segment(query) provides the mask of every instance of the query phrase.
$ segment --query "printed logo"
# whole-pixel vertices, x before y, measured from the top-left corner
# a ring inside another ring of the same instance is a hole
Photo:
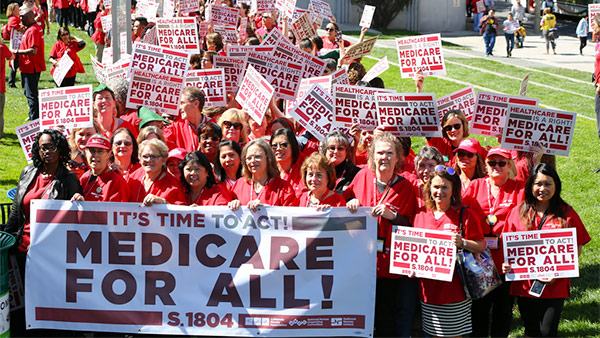
[[[294,319],[291,321],[287,323],[291,326],[292,326],[296,325],[301,326],[308,324],[306,320],[299,321],[298,319]]]
[[[331,326],[342,326],[342,318],[331,318]]]

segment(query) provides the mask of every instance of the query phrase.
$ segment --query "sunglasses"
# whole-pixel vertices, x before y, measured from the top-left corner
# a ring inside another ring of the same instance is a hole
[[[79,163],[73,160],[71,160],[67,162],[68,167],[72,170],[76,169],[87,170],[88,165],[84,162]]]
[[[450,175],[452,175],[451,176],[456,174],[456,172],[453,168],[446,166],[442,165],[438,165],[434,167],[434,170],[437,172],[444,172],[444,171]]]
[[[337,29],[333,28],[326,28],[325,30],[329,32],[330,31],[334,31]]]
[[[206,141],[219,142],[220,140],[220,138],[216,136],[213,136],[201,135],[201,137],[200,137],[202,141]]]
[[[271,147],[273,150],[282,149],[287,149],[289,145],[289,143],[287,142],[283,142],[279,143],[275,143],[271,145]]]
[[[346,149],[346,148],[342,146],[340,147],[333,146],[329,146],[328,148],[327,146],[327,150],[331,152],[335,152],[337,150],[339,152],[345,151]]]
[[[40,150],[43,151],[47,151],[52,152],[57,150],[57,146],[53,144],[51,145],[44,145],[40,146]]]
[[[242,124],[237,122],[235,123],[233,123],[229,121],[224,121],[223,124],[227,129],[232,128],[232,127],[237,130],[241,130],[242,128]]]
[[[473,153],[461,151],[459,151],[458,150],[457,155],[459,158],[462,157],[472,158],[476,155]]]
[[[115,145],[119,146],[123,146],[123,145],[127,147],[131,146],[132,144],[132,142],[128,141],[118,141],[114,143],[116,144]]]
[[[60,35],[62,36],[68,36],[71,34],[67,33],[63,33],[63,34]]]
[[[499,166],[501,168],[505,167],[507,164],[507,162],[505,161],[488,161],[487,164],[491,167]]]
[[[443,127],[443,130],[447,132],[451,131],[452,129],[457,130],[461,129],[462,128],[462,124],[461,123],[457,123],[452,125],[447,125]]]

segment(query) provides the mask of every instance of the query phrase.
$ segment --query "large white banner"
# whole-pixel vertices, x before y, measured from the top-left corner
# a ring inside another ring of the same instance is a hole
[[[223,336],[355,336],[368,337],[372,335],[376,275],[376,220],[363,209],[353,215],[345,208],[333,208],[323,212],[310,208],[266,207],[255,213],[244,208],[234,213],[226,207],[192,207],[165,205],[142,208],[133,203],[79,202],[36,200],[32,202],[32,240],[27,259],[26,286],[26,309],[27,327],[95,331]]]

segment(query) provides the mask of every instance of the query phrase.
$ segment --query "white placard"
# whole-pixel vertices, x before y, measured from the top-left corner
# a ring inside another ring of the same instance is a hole
[[[469,122],[471,120],[474,112],[476,101],[475,92],[473,86],[468,87],[464,88],[440,98],[437,100],[438,108],[438,114],[441,121],[446,113],[451,110],[461,110]]]
[[[375,10],[376,8],[375,6],[365,5],[363,11],[359,26],[363,27],[370,28]]]
[[[513,104],[528,105],[534,107],[538,105],[540,99],[513,96],[502,94],[488,92],[478,91],[477,94],[475,110],[472,118],[470,122],[470,133],[475,134],[497,137],[502,135],[502,131],[505,123],[507,108],[509,104]]]
[[[40,120],[36,119],[14,129],[17,136],[22,149],[26,159],[29,164],[33,163],[31,150],[37,134],[41,131],[40,128]]]
[[[283,99],[290,100],[295,99],[300,81],[303,73],[302,65],[298,63],[281,59],[274,56],[270,56],[265,54],[250,52],[247,59],[249,65],[252,65],[272,86],[276,91],[276,96]]]
[[[176,18],[157,18],[156,28],[157,27],[158,46],[185,51],[192,53],[200,53],[200,46],[198,36],[198,30],[195,18],[189,18],[180,17]]]
[[[92,85],[84,85],[80,86],[47,89],[39,90],[39,105],[41,130],[56,127],[62,127],[69,129],[91,127],[93,126],[92,101]]]
[[[227,93],[226,89],[224,69],[218,68],[212,68],[214,69],[196,70],[190,70],[188,73],[185,84],[186,87],[191,86],[200,88],[204,92],[205,98],[205,102],[204,107],[214,107],[227,106]]]
[[[307,92],[304,96],[299,99],[297,105],[290,110],[289,114],[308,131],[320,141],[324,139],[326,135],[337,127],[333,122],[333,100],[330,93],[325,89],[321,87],[317,82]]]
[[[389,69],[389,63],[386,55],[385,57],[377,62],[367,73],[362,79],[362,81],[364,81],[368,82],[377,77],[387,70]]]
[[[335,123],[340,126],[348,128],[354,123],[358,123],[360,130],[374,130],[377,126],[377,106],[376,95],[381,93],[390,92],[390,90],[385,90],[374,88],[362,87],[347,85],[336,85],[332,87],[332,92],[334,100],[334,109]]]
[[[417,94],[376,94],[378,126],[383,126],[385,131],[389,131],[396,136],[405,137],[442,137],[435,95],[434,93],[427,94],[423,93]]]
[[[61,85],[66,75],[70,70],[74,64],[74,61],[67,55],[69,54],[65,52],[62,57],[58,61],[56,65],[55,65],[53,74],[52,74],[54,82],[59,86]]]
[[[10,42],[10,49],[12,50],[19,49],[20,45],[23,35],[21,32],[16,29],[12,29],[11,31]]]
[[[520,85],[519,94],[518,96],[524,97],[526,96],[528,84],[530,76],[530,73],[527,73],[523,79]]]
[[[247,65],[247,57],[232,57],[214,56],[213,63],[214,68],[220,68],[224,69],[226,88],[227,88],[227,92],[232,93],[237,92],[245,73]]]
[[[423,35],[401,38],[397,38],[396,41],[398,56],[402,78],[412,78],[419,69],[424,76],[441,76],[446,75],[446,69],[442,49],[441,37],[439,33],[437,34]]]
[[[246,70],[243,80],[237,93],[236,100],[248,113],[257,123],[261,124],[265,113],[271,99],[275,93],[275,89],[265,79],[250,63]]]

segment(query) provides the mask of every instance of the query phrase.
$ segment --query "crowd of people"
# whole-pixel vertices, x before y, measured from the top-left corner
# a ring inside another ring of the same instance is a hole
[[[160,115],[146,107],[125,109],[128,83],[124,78],[97,86],[93,93],[94,123],[92,127],[72,129],[67,137],[60,130],[44,129],[36,136],[32,149],[33,164],[23,168],[8,222],[2,230],[15,235],[17,242],[14,249],[22,274],[30,241],[30,200],[49,199],[73,201],[134,202],[147,207],[157,204],[200,206],[228,206],[232,211],[246,206],[252,213],[265,206],[310,207],[324,212],[333,207],[343,207],[354,213],[361,212],[359,207],[371,207],[370,215],[377,218],[377,275],[375,313],[375,336],[410,336],[414,315],[421,310],[423,333],[432,336],[509,336],[516,298],[527,336],[556,336],[564,300],[569,296],[569,279],[543,279],[546,287],[540,298],[528,294],[533,280],[506,282],[482,299],[470,300],[456,272],[451,282],[397,275],[389,272],[391,236],[395,226],[409,226],[450,232],[456,248],[478,253],[489,247],[497,270],[504,275],[511,268],[504,259],[501,236],[508,232],[576,227],[578,251],[591,239],[578,215],[561,197],[561,181],[551,158],[543,158],[541,149],[536,153],[517,152],[497,147],[484,147],[469,134],[469,123],[462,110],[450,110],[441,118],[442,137],[426,139],[427,144],[414,153],[409,137],[397,137],[378,128],[373,131],[360,130],[355,124],[348,134],[334,129],[320,142],[300,124],[282,114],[280,101],[272,101],[262,121],[255,121],[231,99],[227,107],[204,107],[207,98],[198,87],[186,87],[181,96],[179,116]],[[336,70],[349,43],[338,38],[339,27],[334,21],[326,25],[327,35],[294,41],[294,35],[287,35],[298,47],[328,60],[328,72]],[[207,34],[203,53],[192,56],[191,67],[197,69],[212,68],[213,56],[227,54],[219,32]],[[245,43],[258,44],[271,29],[278,29],[277,12],[254,16]],[[71,38],[68,28],[61,27],[50,60],[58,60],[63,53],[76,53],[85,46]],[[360,81],[366,72],[359,59],[346,66],[350,84],[384,88],[383,80]],[[135,18],[132,33],[133,40],[142,41],[151,26],[144,18]],[[21,22],[26,25],[35,21],[34,11],[21,8]],[[11,322],[11,331],[18,335],[26,328],[17,315]],[[34,47],[25,50],[25,38],[15,55],[37,55]],[[240,17],[248,16],[248,5],[239,3]],[[80,63],[75,65],[67,86],[74,83]],[[418,75],[414,78],[418,92],[422,89],[423,77]],[[104,36],[96,37],[97,51],[101,49]],[[96,34],[105,34],[95,18]],[[19,58],[19,67],[26,65],[29,59]],[[58,21],[68,22],[63,11]],[[464,234],[459,233],[459,223],[464,226]],[[21,69],[22,79],[30,76]],[[224,5],[234,6],[231,1],[224,1]]]

